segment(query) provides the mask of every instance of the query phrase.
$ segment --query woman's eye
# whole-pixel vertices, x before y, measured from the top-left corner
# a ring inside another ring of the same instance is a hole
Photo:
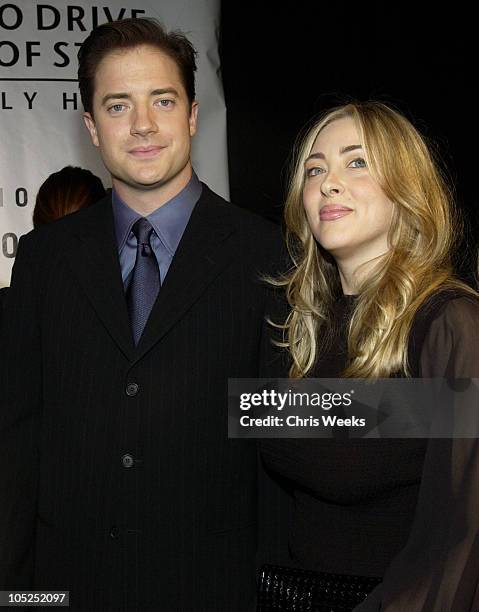
[[[357,158],[353,160],[352,160],[349,165],[355,168],[363,168],[367,167],[366,161],[362,158]]]
[[[306,172],[307,177],[313,177],[318,175],[322,173],[323,171],[323,169],[319,167],[315,167],[308,169]]]

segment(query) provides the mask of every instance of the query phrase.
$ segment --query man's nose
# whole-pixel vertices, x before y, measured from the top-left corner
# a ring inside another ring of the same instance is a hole
[[[131,127],[131,133],[134,135],[145,135],[156,132],[158,129],[154,115],[154,109],[149,106],[138,106],[135,110]]]

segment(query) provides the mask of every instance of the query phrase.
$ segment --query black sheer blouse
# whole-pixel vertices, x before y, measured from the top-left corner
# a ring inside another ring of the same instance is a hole
[[[292,493],[294,510],[289,535],[290,564],[319,571],[384,577],[383,582],[356,610],[362,612],[382,609],[391,612],[442,611],[461,612],[479,609],[479,593],[475,589],[479,576],[479,442],[477,438],[424,440],[402,439],[350,439],[346,440],[280,439],[261,441],[261,452],[267,468],[281,478]],[[408,348],[409,361],[413,375],[418,377],[479,378],[479,301],[456,291],[443,291],[430,298],[415,317]],[[338,339],[316,365],[312,377],[334,377],[340,374],[346,363],[347,320],[354,303],[354,297],[344,296],[337,303]],[[450,408],[461,419],[460,404]]]

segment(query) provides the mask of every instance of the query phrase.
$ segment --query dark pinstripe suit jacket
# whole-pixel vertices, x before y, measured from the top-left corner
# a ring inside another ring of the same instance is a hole
[[[8,290],[8,288],[0,288],[0,327],[4,321],[3,312],[4,301],[5,301]]]
[[[132,342],[114,235],[111,202],[106,199],[92,207],[28,234],[21,239],[5,310],[6,325],[2,326],[0,441],[0,588],[70,589],[71,610],[240,612],[251,608],[254,597],[254,572],[256,537],[256,450],[254,441],[227,439],[227,378],[257,376],[267,290],[257,279],[258,271],[269,271],[280,250],[279,231],[272,225],[229,204],[204,187],[137,348]]]

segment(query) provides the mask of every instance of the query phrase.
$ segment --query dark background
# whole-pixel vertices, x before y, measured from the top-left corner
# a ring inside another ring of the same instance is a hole
[[[461,3],[444,5],[406,2],[349,2],[336,5],[322,2],[268,3],[243,3],[224,0],[222,4],[220,53],[228,116],[228,140],[231,201],[274,220],[280,219],[290,152],[297,134],[312,117],[331,106],[352,98],[362,100],[373,98],[391,104],[405,114],[424,135],[435,143],[457,195],[457,200],[469,226],[466,241],[469,252],[467,261],[460,264],[462,274],[467,276],[479,238],[478,196],[476,188],[479,154],[476,150],[476,69],[473,65],[478,34],[473,31],[475,21]]]

